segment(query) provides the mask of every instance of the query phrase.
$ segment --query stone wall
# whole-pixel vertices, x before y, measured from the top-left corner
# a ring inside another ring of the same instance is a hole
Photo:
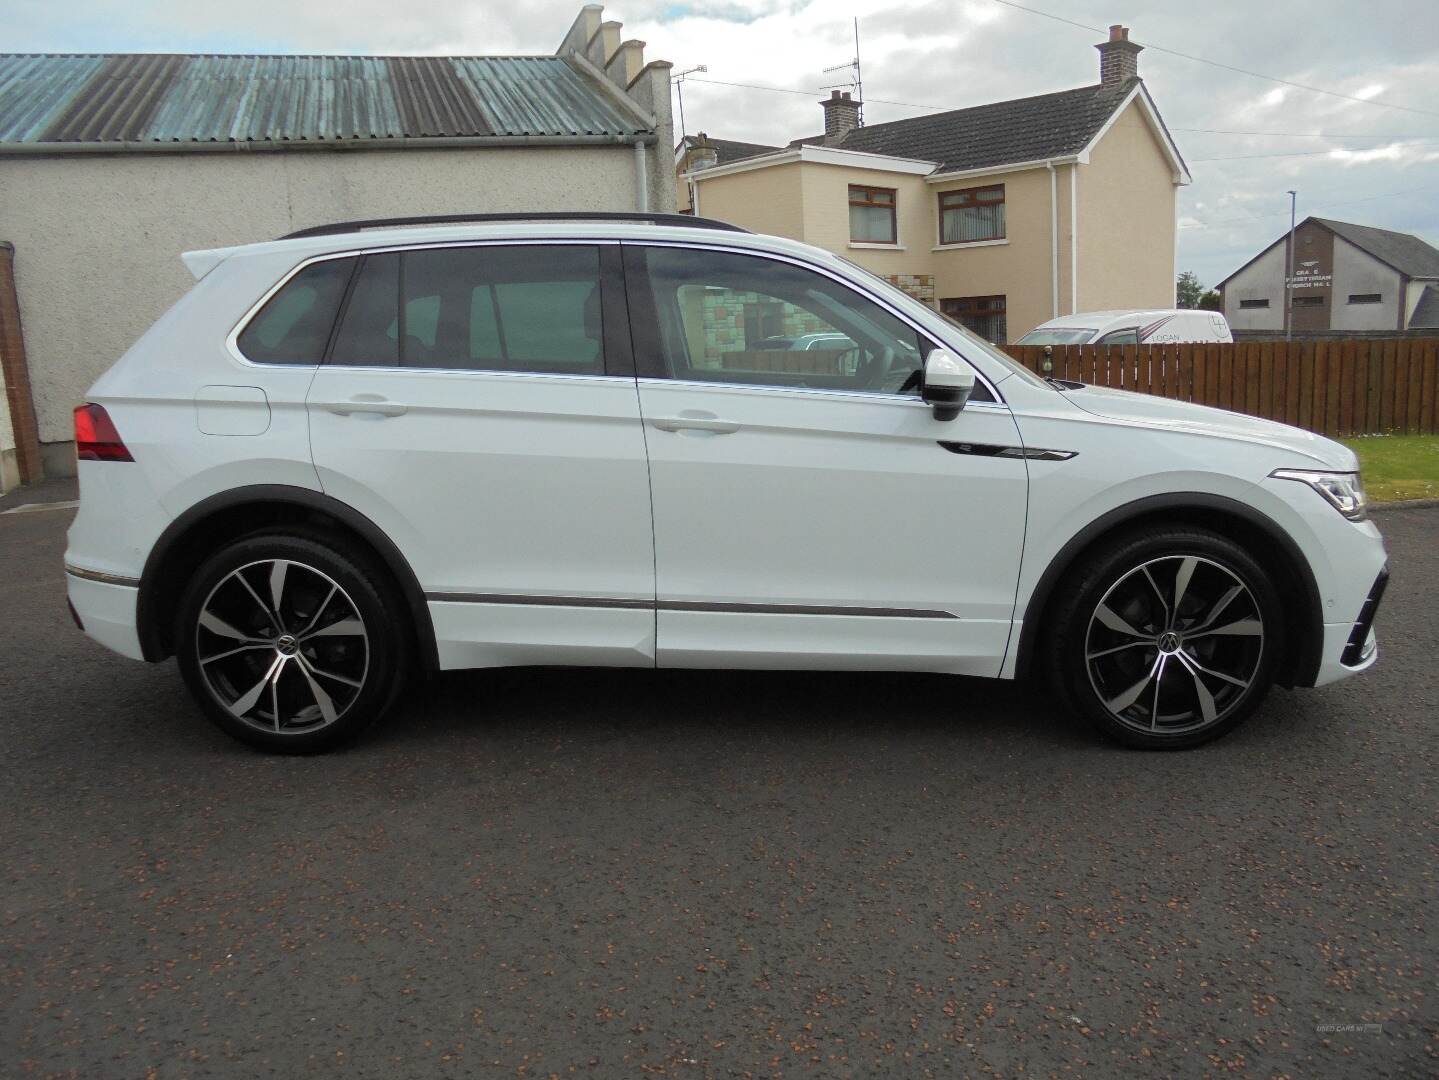
[[[887,274],[880,276],[910,296],[933,308],[936,307],[936,295],[933,274]]]

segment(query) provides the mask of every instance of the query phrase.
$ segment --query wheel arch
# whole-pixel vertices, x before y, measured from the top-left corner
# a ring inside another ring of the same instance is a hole
[[[434,630],[421,586],[404,555],[380,528],[353,507],[322,493],[288,485],[252,485],[223,492],[200,501],[173,520],[152,547],[141,574],[137,604],[137,629],[144,658],[155,663],[174,654],[171,636],[174,611],[190,574],[214,551],[217,543],[268,526],[303,525],[336,533],[366,548],[390,573],[405,601],[420,661],[427,671],[438,670],[438,656]]]
[[[1285,687],[1312,685],[1317,677],[1323,645],[1323,607],[1313,571],[1296,542],[1271,518],[1247,504],[1226,497],[1200,492],[1177,492],[1146,497],[1112,509],[1082,528],[1055,554],[1038,581],[1025,607],[1016,656],[1015,676],[1021,679],[1033,671],[1045,614],[1064,573],[1077,561],[1112,535],[1146,524],[1188,524],[1211,529],[1219,527],[1247,549],[1265,568],[1286,582],[1304,607],[1294,622],[1300,630],[1290,637],[1276,680]]]

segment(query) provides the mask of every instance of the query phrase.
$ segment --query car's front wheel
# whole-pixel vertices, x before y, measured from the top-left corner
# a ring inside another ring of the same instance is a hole
[[[176,633],[177,656],[189,689],[213,721],[232,736],[265,750],[296,753],[324,750],[355,735],[387,709],[397,692],[405,664],[404,618],[387,578],[361,554],[325,536],[273,532],[243,538],[213,555],[194,575],[181,602]]]
[[[1282,634],[1279,598],[1265,571],[1245,549],[1218,533],[1183,526],[1140,530],[1094,552],[1079,564],[1055,610],[1047,650],[1052,678],[1065,698],[1104,732],[1127,745],[1153,749],[1178,749],[1200,745],[1229,731],[1257,707],[1272,685]]]

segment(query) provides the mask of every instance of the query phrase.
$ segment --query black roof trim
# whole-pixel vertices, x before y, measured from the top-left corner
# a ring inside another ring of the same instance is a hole
[[[713,219],[674,213],[653,213],[578,211],[556,212],[511,212],[433,215],[353,220],[305,228],[279,237],[284,240],[333,235],[379,228],[431,225],[521,221],[544,221],[634,222],[744,233],[752,231],[742,227]]]

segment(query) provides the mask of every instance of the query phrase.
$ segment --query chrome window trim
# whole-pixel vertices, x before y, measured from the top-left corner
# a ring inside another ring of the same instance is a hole
[[[618,246],[619,239],[549,238],[533,240],[506,238],[455,241],[415,242],[393,245],[368,245],[364,247],[323,253],[304,259],[285,274],[242,314],[225,339],[225,346],[232,358],[245,367],[262,371],[289,370],[306,370],[317,372],[322,366],[349,370],[398,371],[410,372],[432,371],[472,375],[511,375],[601,379],[627,379],[633,376],[602,373],[571,375],[563,373],[519,372],[491,369],[344,364],[325,364],[322,360],[312,364],[282,364],[257,362],[249,359],[238,349],[238,338],[269,300],[289,283],[291,279],[308,267],[317,263],[339,259],[360,258],[366,255],[418,250],[500,246]]]
[[[972,404],[1006,404],[995,383],[973,361],[963,349],[946,342],[939,332],[927,329],[883,298],[869,291],[865,286],[826,267],[788,254],[729,244],[655,239],[627,238],[619,241],[622,245],[629,246],[677,248],[714,251],[765,258],[794,265],[820,274],[857,293],[878,306],[925,338],[939,340],[961,356],[974,372],[977,380],[985,386],[994,398],[994,402],[976,402]],[[862,394],[889,398],[897,395],[875,394],[871,391],[836,391],[840,393]],[[724,383],[719,385],[746,386],[766,384]],[[694,380],[655,380],[690,382]],[[716,385],[702,380],[701,385]]]
[[[876,402],[929,410],[933,407],[918,397],[865,390],[848,390],[820,387],[809,387],[754,383],[669,378],[640,375],[638,382],[641,388],[673,386],[687,388],[724,389],[830,397],[857,398]],[[1011,408],[1005,401],[971,401],[966,404],[963,411],[977,409],[1009,413]]]

